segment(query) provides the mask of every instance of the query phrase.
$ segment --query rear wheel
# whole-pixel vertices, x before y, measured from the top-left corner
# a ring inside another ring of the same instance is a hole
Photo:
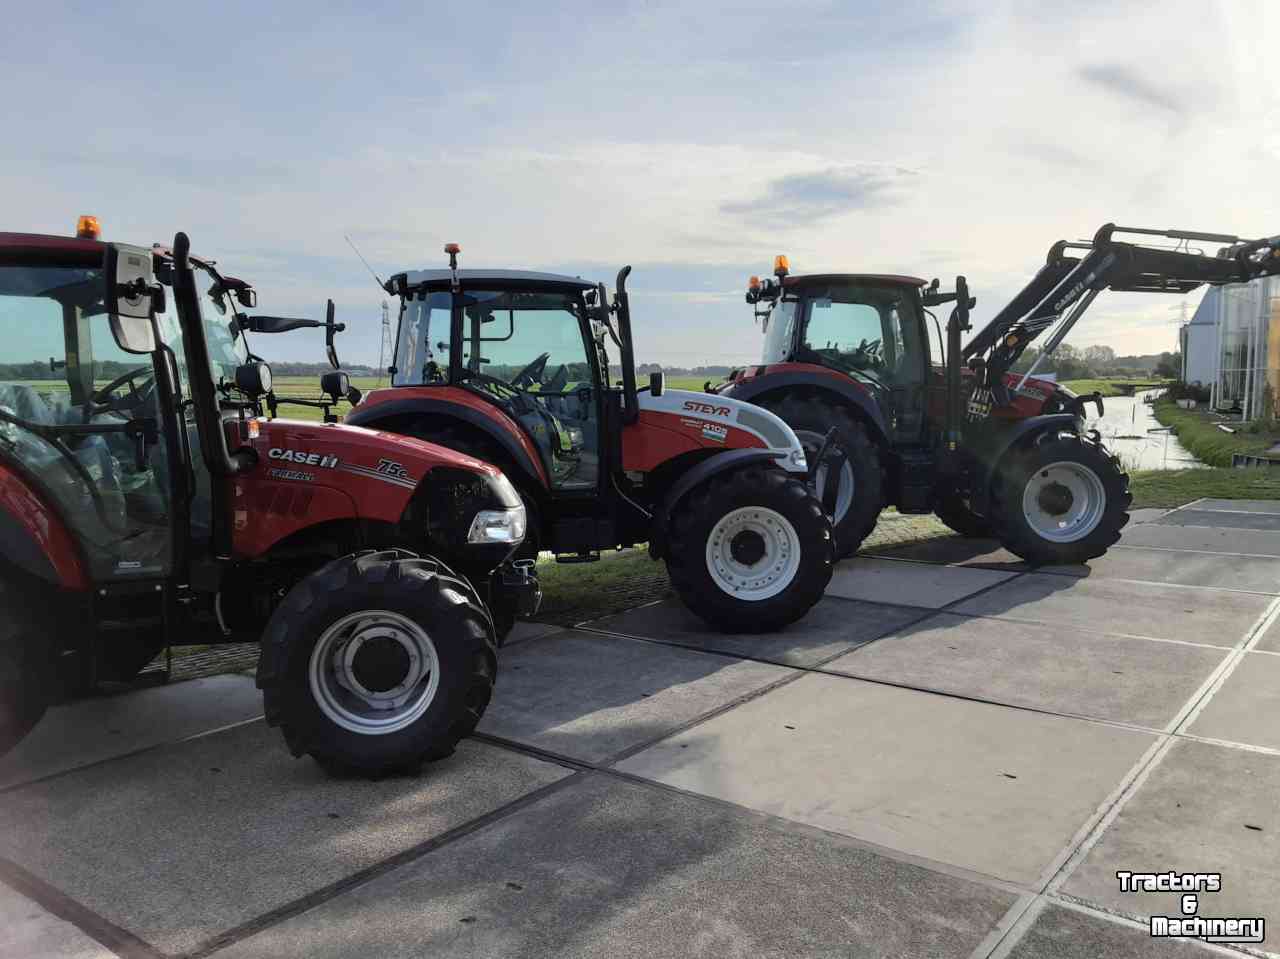
[[[44,715],[53,692],[53,657],[50,645],[54,632],[35,610],[30,594],[6,582],[0,582],[0,754],[8,751],[27,735]]]
[[[496,671],[496,645],[492,625],[478,595],[464,578],[452,575],[444,565],[400,549],[351,555],[333,562],[298,583],[274,613],[263,636],[264,651],[258,677],[269,723],[280,726],[293,755],[309,754],[331,771],[374,775],[417,769],[422,763],[451,756],[459,740],[474,730],[490,700]]]
[[[1127,510],[1132,500],[1127,478],[1118,461],[1100,445],[1073,434],[1057,434],[1025,450],[1010,452],[999,467],[992,494],[992,519],[1003,546],[1026,560],[1038,564],[1075,564],[1103,555],[1118,539],[1129,518]]]
[[[684,498],[671,518],[667,565],[672,584],[687,606],[707,622],[726,631],[755,633],[776,630],[802,617],[820,599],[832,575],[833,545],[830,523],[803,482],[775,468],[747,467],[711,478]]]
[[[842,558],[852,555],[874,528],[883,504],[883,486],[879,450],[862,422],[852,416],[847,409],[827,402],[818,397],[790,394],[761,404],[784,420],[796,433],[808,457],[817,456],[829,429],[837,427],[835,442],[845,459],[840,471],[831,522],[834,529],[836,556]],[[827,467],[820,465],[815,476],[815,489],[821,502],[830,478],[826,475]]]

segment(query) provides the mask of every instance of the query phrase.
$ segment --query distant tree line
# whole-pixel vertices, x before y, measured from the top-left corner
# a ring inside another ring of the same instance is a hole
[[[1131,377],[1135,378],[1160,377],[1175,379],[1180,375],[1181,365],[1180,353],[1166,352],[1155,354],[1118,356],[1111,347],[1100,345],[1079,348],[1063,343],[1037,369],[1037,373],[1056,373],[1059,380],[1087,379],[1109,377]],[[1016,372],[1026,372],[1041,355],[1036,347],[1029,347],[1012,369]]]

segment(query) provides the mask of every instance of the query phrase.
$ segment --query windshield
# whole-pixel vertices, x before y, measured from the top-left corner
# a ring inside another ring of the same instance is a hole
[[[216,384],[234,384],[236,369],[247,361],[249,353],[246,339],[235,321],[235,311],[230,292],[214,293],[217,277],[210,270],[197,264],[194,274],[202,321],[211,363],[211,375]],[[172,288],[169,288],[166,309],[155,314],[161,340],[173,350],[179,367],[180,384],[184,392],[189,393],[184,342],[175,306],[172,302]]]
[[[896,286],[840,284],[806,290],[803,303],[804,325],[801,347],[806,359],[840,370],[873,385],[901,385],[921,382],[923,375],[924,352],[919,339],[920,325],[912,292]]]
[[[777,304],[772,310],[767,321],[762,362],[766,364],[782,363],[790,359],[791,347],[797,303],[793,300],[787,300]]]
[[[445,382],[449,358],[451,294],[447,292],[422,293],[407,295],[402,302],[392,381],[393,386],[418,385]]]

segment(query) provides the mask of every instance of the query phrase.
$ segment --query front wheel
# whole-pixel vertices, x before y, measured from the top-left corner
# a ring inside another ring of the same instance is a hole
[[[684,498],[671,518],[671,531],[666,562],[673,587],[690,609],[713,626],[728,631],[749,633],[773,631],[801,618],[820,599],[831,578],[834,548],[831,526],[819,503],[802,481],[776,468],[749,467],[713,477]]]
[[[46,712],[53,686],[53,659],[50,646],[54,633],[49,624],[39,620],[38,603],[31,601],[31,594],[4,582],[0,582],[0,754],[7,752],[26,736]]]
[[[1129,518],[1127,510],[1132,500],[1127,478],[1118,461],[1100,445],[1073,434],[1060,434],[1022,451],[1012,451],[999,466],[993,488],[991,517],[1003,546],[1029,562],[1037,564],[1078,564],[1104,554],[1118,539]]]
[[[422,763],[451,756],[459,740],[474,730],[490,700],[496,671],[496,644],[492,624],[471,584],[435,561],[400,549],[350,555],[331,563],[296,584],[267,624],[258,676],[268,722],[280,726],[293,755],[309,754],[330,771],[374,775],[417,769]]]

